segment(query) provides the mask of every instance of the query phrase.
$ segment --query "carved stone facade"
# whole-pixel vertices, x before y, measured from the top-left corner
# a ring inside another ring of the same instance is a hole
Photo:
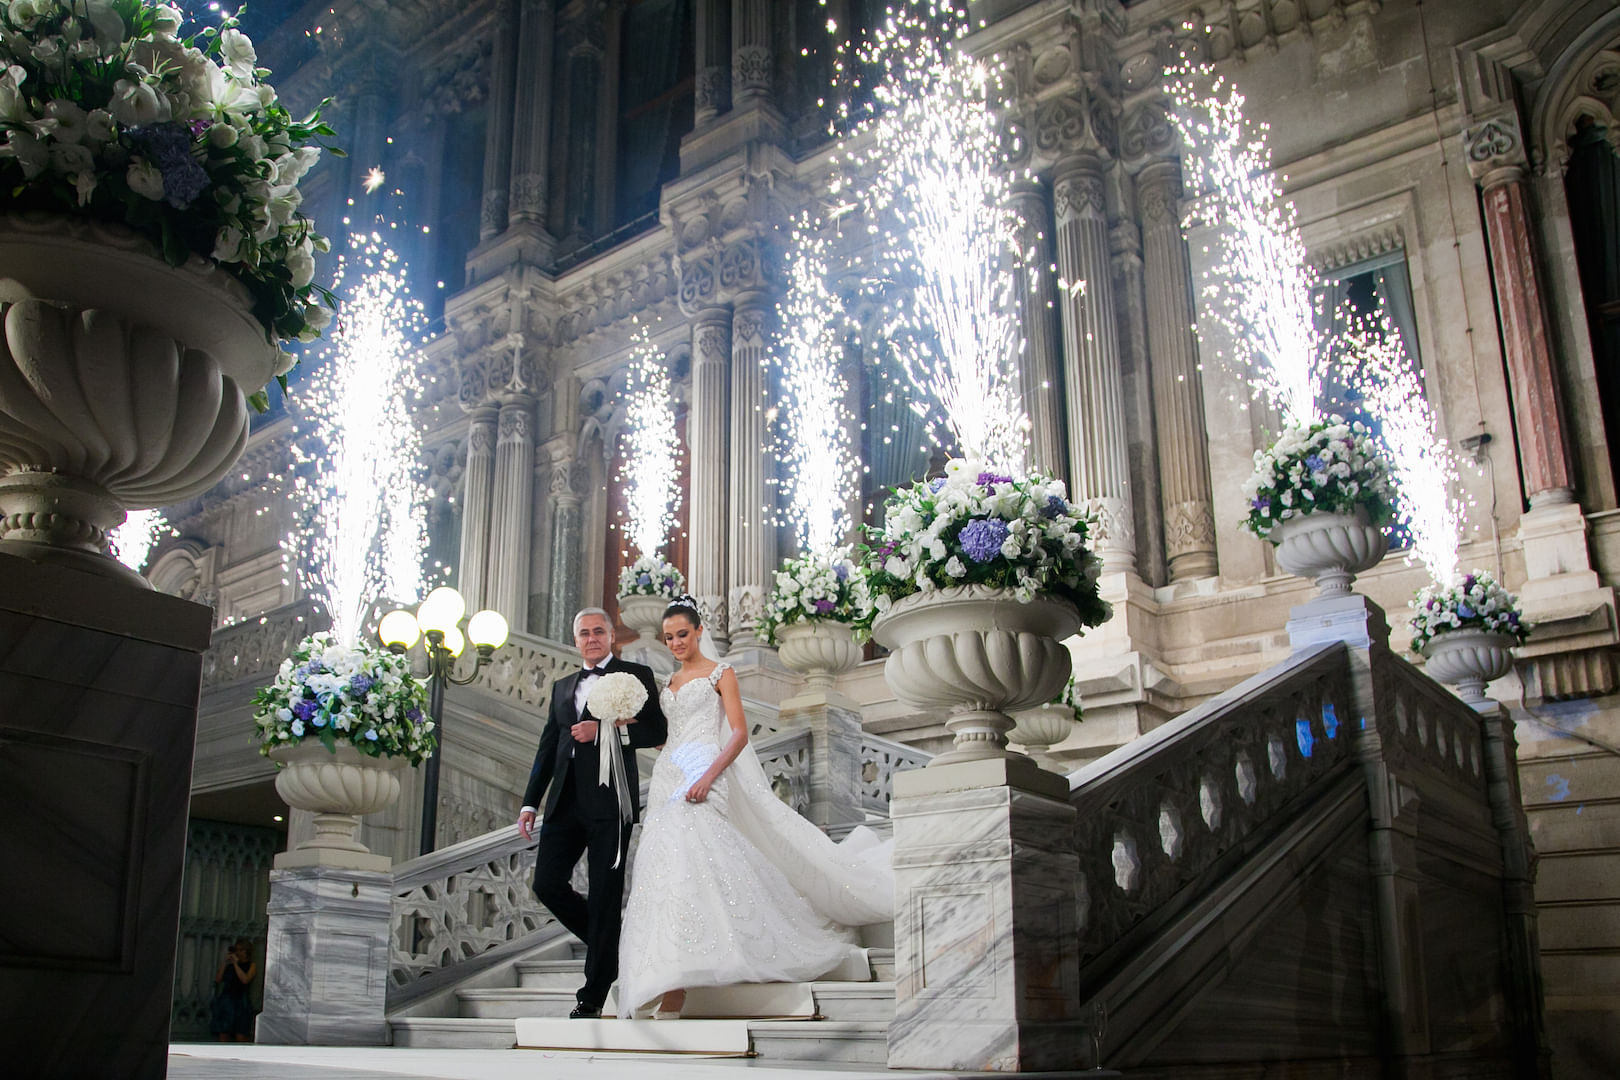
[[[1464,469],[1464,564],[1499,570],[1544,626],[1500,695],[1515,702],[1533,828],[1544,831],[1543,880],[1572,881],[1598,827],[1570,816],[1543,766],[1574,744],[1541,720],[1620,745],[1612,566],[1620,566],[1620,522],[1604,424],[1561,174],[1577,124],[1620,130],[1620,19],[1609,0],[1529,0],[1503,21],[1464,0],[1426,0],[1420,36],[1411,5],[1368,0],[1167,1],[1160,3],[1000,4],[967,45],[1008,58],[1013,72],[1002,132],[1022,178],[1018,202],[1049,276],[1024,303],[1024,387],[1039,465],[1061,474],[1090,512],[1116,618],[1076,646],[1075,672],[1088,720],[1055,755],[1075,761],[1131,739],[1280,659],[1298,583],[1277,573],[1267,549],[1240,531],[1243,480],[1275,422],[1223,358],[1226,332],[1208,316],[1212,237],[1182,225],[1182,173],[1160,72],[1183,49],[1210,62],[1247,95],[1249,115],[1268,124],[1314,267],[1327,279],[1401,266],[1428,400],[1453,445],[1484,435],[1480,470]],[[622,24],[640,5],[515,0],[377,5],[338,0],[314,61],[277,77],[292,100],[311,103],[340,88],[346,146],[384,155],[398,118],[423,116],[440,129],[476,111],[484,134],[476,191],[437,190],[435,235],[461,220],[464,264],[446,270],[444,333],[427,350],[439,396],[420,410],[436,512],[460,515],[455,579],[473,605],[493,604],[533,636],[566,640],[576,606],[604,600],[610,483],[579,402],[582,386],[612,387],[639,323],[690,344],[688,578],[720,649],[749,650],[779,547],[762,409],[772,404],[762,364],[782,286],[781,224],[829,195],[827,146],[787,133],[819,129],[778,83],[798,59],[795,6],[755,0],[693,0],[690,113],[674,136],[656,224],[614,221],[615,124]],[[252,620],[297,601],[273,551],[282,531],[288,422],[262,424],[237,479],[170,515],[181,534],[156,554],[173,589],[217,596],[222,619]],[[1620,955],[1620,941],[1554,916],[1547,921],[1550,1014],[1620,1031],[1620,962],[1600,961],[1605,997],[1596,1007],[1576,992],[1585,957]],[[871,725],[902,744],[938,737],[938,718],[907,714],[869,663],[844,679]],[[1394,556],[1358,580],[1397,622],[1424,573]],[[338,218],[349,175],[341,162],[311,176],[312,205]],[[513,730],[543,707],[543,687],[490,706],[490,726]],[[778,701],[788,687],[760,653],[743,675],[751,700]],[[1606,759],[1598,749],[1562,774],[1579,798],[1597,799]],[[835,260],[860,256],[865,223],[845,220],[830,248]],[[543,92],[577,77],[602,90],[587,103]],[[1615,908],[1569,887],[1554,899],[1614,917]],[[215,659],[222,688],[262,661]],[[382,41],[364,65],[344,60]]]

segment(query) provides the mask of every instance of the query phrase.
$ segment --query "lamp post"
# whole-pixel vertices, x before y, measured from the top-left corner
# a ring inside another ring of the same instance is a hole
[[[437,751],[425,762],[420,852],[424,856],[435,849],[439,770],[444,743],[442,714],[445,684],[468,685],[476,679],[479,671],[490,662],[493,652],[504,644],[508,635],[507,621],[496,611],[484,609],[470,616],[464,635],[459,625],[467,607],[463,598],[455,588],[441,587],[430,592],[414,613],[399,608],[385,615],[378,624],[378,636],[381,643],[395,653],[405,654],[421,636],[427,657],[429,685],[429,713],[438,742]],[[477,650],[476,667],[466,678],[455,678],[452,673],[455,661],[464,650],[469,639]]]

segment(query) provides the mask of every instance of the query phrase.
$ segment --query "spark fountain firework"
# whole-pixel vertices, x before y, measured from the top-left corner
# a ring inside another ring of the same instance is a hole
[[[1343,367],[1352,371],[1350,385],[1363,396],[1365,408],[1378,419],[1380,430],[1376,437],[1390,460],[1399,493],[1396,518],[1412,535],[1411,555],[1423,563],[1434,581],[1444,587],[1456,582],[1459,571],[1459,546],[1464,509],[1458,496],[1459,480],[1456,453],[1437,433],[1435,417],[1421,386],[1421,374],[1409,360],[1400,336],[1379,310],[1375,315],[1349,318],[1349,326],[1329,343]]]
[[[1273,172],[1263,124],[1251,136],[1243,114],[1244,98],[1234,87],[1182,53],[1179,63],[1167,69],[1167,87],[1175,104],[1170,117],[1182,140],[1190,190],[1195,192],[1185,224],[1212,227],[1218,236],[1216,263],[1204,275],[1210,316],[1230,333],[1231,361],[1292,423],[1307,424],[1318,418],[1323,350],[1315,325],[1313,296],[1321,283],[1307,262],[1293,203],[1284,200]]]
[[[161,510],[157,509],[128,510],[125,521],[108,535],[110,552],[122,563],[139,573],[144,569],[151,552],[157,544],[167,526],[167,522]]]
[[[681,497],[679,478],[679,450],[669,376],[660,351],[651,344],[649,327],[638,326],[626,395],[626,416],[628,423],[629,449],[622,479],[624,483],[629,538],[641,557],[655,558],[675,530]]]
[[[846,539],[851,525],[848,508],[855,491],[857,465],[850,443],[851,420],[846,403],[848,387],[838,367],[843,345],[835,313],[839,306],[827,290],[826,242],[818,223],[803,214],[794,224],[789,246],[788,293],[778,308],[783,330],[772,350],[771,359],[780,372],[784,400],[780,410],[781,432],[778,453],[785,466],[788,497],[787,517],[797,534],[800,547],[809,554],[829,557]]]
[[[309,385],[294,401],[311,435],[307,450],[302,440],[294,443],[303,470],[294,485],[303,509],[299,528],[283,542],[308,591],[328,612],[336,640],[351,645],[359,640],[368,606],[382,598],[409,604],[421,591],[425,493],[413,475],[421,446],[408,403],[420,393],[415,374],[416,346],[424,321],[421,304],[411,297],[403,265],[378,232],[351,235],[350,255],[340,259],[333,290],[342,298],[338,327]],[[352,290],[343,289],[347,274],[356,277]]]
[[[1018,290],[1023,282],[1017,236],[1022,223],[1008,199],[1015,177],[1005,163],[992,104],[1003,95],[1003,65],[954,51],[945,39],[960,37],[967,27],[964,13],[931,0],[913,0],[891,15],[857,53],[864,68],[877,73],[875,114],[856,122],[839,150],[849,175],[833,182],[833,196],[857,198],[880,244],[874,279],[889,291],[887,336],[910,382],[938,406],[959,454],[1020,474],[1027,469],[1029,421],[1022,407],[1016,367],[1020,350]],[[931,421],[924,402],[913,406]]]

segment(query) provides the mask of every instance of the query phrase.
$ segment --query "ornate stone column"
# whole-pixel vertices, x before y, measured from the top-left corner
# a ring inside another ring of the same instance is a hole
[[[469,426],[467,461],[463,482],[461,534],[458,574],[458,588],[465,598],[469,609],[475,611],[487,606],[488,563],[498,409],[492,405],[482,404],[472,409]]]
[[[731,17],[732,43],[732,108],[740,109],[754,103],[769,101],[772,91],[773,57],[771,47],[771,5],[769,0],[732,0]]]
[[[765,350],[772,309],[767,293],[755,291],[739,294],[734,305],[731,346],[730,456],[729,613],[730,642],[733,647],[764,645],[756,631],[775,564],[774,530],[770,522],[766,448],[769,440],[765,422]]]
[[[1574,478],[1567,447],[1558,382],[1527,203],[1525,155],[1516,117],[1506,112],[1465,129],[1463,136],[1469,169],[1481,189],[1484,219],[1489,247],[1526,491],[1532,510],[1574,502]]]
[[[552,0],[522,0],[521,29],[517,35],[515,116],[508,119],[512,126],[510,181],[510,199],[507,215],[508,227],[529,222],[543,229],[547,222],[548,179],[555,21]]]
[[[1215,535],[1202,387],[1195,336],[1190,264],[1180,226],[1178,203],[1181,192],[1180,170],[1175,160],[1148,164],[1137,178],[1138,205],[1142,224],[1148,336],[1166,553],[1171,581],[1213,576],[1217,570]]]
[[[551,547],[552,552],[548,598],[546,634],[553,640],[572,641],[572,619],[581,602],[582,552],[582,498],[575,483],[576,459],[570,446],[554,452],[551,463],[550,495]]]
[[[495,0],[490,83],[490,103],[487,117],[483,188],[480,218],[480,239],[488,239],[506,228],[508,218],[514,108],[514,87],[519,50],[518,0]]]
[[[527,623],[534,456],[534,402],[526,396],[503,402],[499,411],[493,487],[487,604],[505,616],[512,630],[527,631]]]
[[[726,62],[730,47],[730,0],[697,0],[695,16],[696,65],[694,98],[695,114],[695,127],[700,128],[712,121],[730,106],[730,79]]]
[[[732,361],[732,311],[726,306],[702,309],[692,320],[692,385],[687,434],[691,465],[689,493],[689,585],[717,646],[724,652],[730,641],[726,588],[730,487],[727,481],[730,422],[730,372]],[[757,445],[749,454],[758,457]]]
[[[1037,180],[1017,183],[1012,190],[1012,205],[1024,222],[1019,240],[1020,248],[1030,253],[1033,288],[1020,289],[1020,305],[1024,344],[1021,372],[1024,406],[1031,422],[1031,463],[1035,470],[1065,480],[1068,474],[1055,295],[1055,279],[1050,269],[1053,259],[1051,202],[1045,186]]]
[[[1101,159],[1087,156],[1065,160],[1057,170],[1054,192],[1059,274],[1071,287],[1061,290],[1059,310],[1066,364],[1065,372],[1072,495],[1096,516],[1092,541],[1106,572],[1134,571],[1136,565],[1123,388],[1109,255],[1108,230]]]

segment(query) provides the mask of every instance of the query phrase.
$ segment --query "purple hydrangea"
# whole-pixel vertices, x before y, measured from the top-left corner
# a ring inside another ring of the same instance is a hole
[[[357,696],[365,696],[375,684],[375,680],[365,674],[357,674],[350,679],[349,688],[351,693]]]
[[[846,565],[840,564],[834,568],[835,577],[841,582],[848,580],[849,574],[849,569]]]
[[[1270,499],[1267,497],[1258,497],[1251,500],[1251,505],[1253,509],[1263,512],[1268,511],[1270,504]]]
[[[663,577],[663,588],[666,590],[673,591],[675,587],[675,579],[669,576]]]
[[[423,714],[419,707],[412,706],[405,714],[407,720],[413,724],[419,724],[423,718]]]
[[[959,539],[965,553],[974,561],[982,563],[990,561],[1000,554],[1000,548],[1009,535],[1009,529],[1006,522],[997,519],[981,520],[972,521],[962,529]]]
[[[1324,461],[1318,454],[1313,454],[1306,457],[1304,464],[1313,472],[1322,471],[1324,467]]]
[[[1469,574],[1464,578],[1463,585],[1463,590],[1472,590],[1476,583],[1476,578],[1474,574]]]
[[[645,572],[638,575],[637,580],[638,585],[647,586],[651,584],[651,576]]]
[[[1041,511],[1042,516],[1049,520],[1055,519],[1068,512],[1069,508],[1067,501],[1060,496],[1053,494],[1048,496],[1045,504]]]
[[[294,716],[302,720],[311,720],[318,710],[318,704],[312,700],[303,698],[293,703],[290,710]]]
[[[1460,618],[1466,619],[1475,617],[1476,613],[1472,607],[1465,603],[1458,603],[1457,612]]]
[[[166,202],[178,209],[186,209],[211,183],[205,168],[191,155],[192,131],[188,125],[171,123],[131,130],[131,141],[161,170]]]
[[[817,613],[824,615],[832,612],[835,606],[831,600],[823,599],[817,599],[813,605]]]
[[[988,471],[979,473],[976,482],[979,486],[990,487],[995,484],[1000,483],[1013,483],[1013,477]]]
[[[369,741],[374,742],[378,741],[378,735],[375,729],[367,729],[364,736]]]
[[[946,483],[945,477],[939,477],[932,480],[928,483],[929,490],[935,494],[942,490]]]

